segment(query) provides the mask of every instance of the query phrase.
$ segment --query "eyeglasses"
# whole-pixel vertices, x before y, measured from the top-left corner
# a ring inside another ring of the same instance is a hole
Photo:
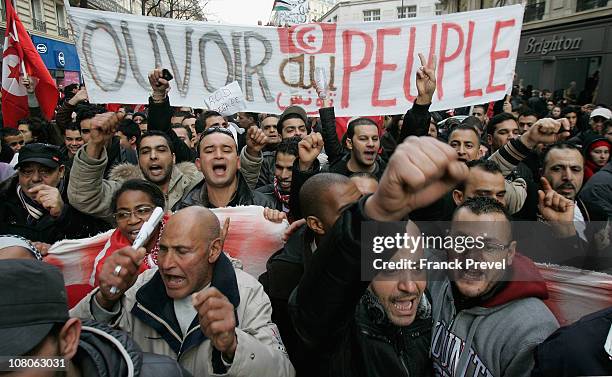
[[[484,242],[484,246],[482,249],[483,251],[492,253],[497,252],[501,252],[507,249],[510,245],[510,243],[504,245],[504,244],[493,243],[491,242],[486,242],[485,244]]]
[[[114,213],[114,217],[117,222],[124,222],[130,219],[132,215],[136,216],[140,220],[146,221],[153,211],[155,207],[147,206],[142,206],[130,211],[125,210]]]

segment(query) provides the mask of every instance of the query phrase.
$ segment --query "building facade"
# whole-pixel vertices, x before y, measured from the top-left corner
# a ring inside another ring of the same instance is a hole
[[[318,21],[324,15],[337,3],[337,0],[309,0],[309,5],[308,20],[314,22]]]
[[[552,90],[556,98],[563,98],[564,90],[572,87],[576,101],[580,103],[600,103],[612,105],[612,77],[607,73],[612,72],[612,0],[526,0],[525,7],[524,21],[519,48],[516,70],[516,83],[526,87],[531,85],[535,88]],[[522,3],[516,0],[499,1],[479,0],[449,0],[445,5],[448,12],[454,12]]]
[[[81,82],[80,67],[75,46],[71,39],[65,7],[63,1],[49,0],[12,0],[21,21],[29,33],[34,45],[41,56],[46,66],[59,85],[64,85]],[[0,5],[2,16],[2,21],[0,25],[0,30],[4,36],[6,26],[6,15],[3,1]]]
[[[342,1],[337,3],[318,20],[321,22],[338,22],[349,23],[354,22],[387,21],[407,18],[432,16],[443,14],[443,7],[435,0],[351,0],[349,1]]]

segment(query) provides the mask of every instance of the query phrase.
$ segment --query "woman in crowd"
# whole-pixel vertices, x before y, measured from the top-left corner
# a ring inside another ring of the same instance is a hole
[[[596,135],[591,138],[586,140],[583,150],[584,150],[585,161],[584,174],[584,184],[600,169],[607,164],[610,158],[610,150],[612,146],[610,142],[603,136]]]
[[[117,227],[113,232],[103,248],[95,258],[92,274],[88,285],[77,285],[67,286],[67,290],[70,307],[74,306],[94,288],[98,286],[99,282],[98,277],[106,258],[119,249],[132,245],[144,223],[148,220],[156,207],[165,208],[165,198],[163,192],[153,183],[139,179],[132,179],[124,182],[120,188],[113,195],[111,207]],[[157,268],[157,257],[159,249],[159,242],[165,224],[170,214],[166,214],[156,228],[145,245],[147,252],[146,256],[140,267],[140,272],[153,268]]]

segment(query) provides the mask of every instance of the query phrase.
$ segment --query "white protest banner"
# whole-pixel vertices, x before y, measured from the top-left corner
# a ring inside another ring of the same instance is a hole
[[[248,112],[280,113],[291,104],[303,106],[309,114],[316,115],[320,102],[313,87],[315,67],[324,67],[328,77],[328,90],[338,116],[401,114],[411,107],[417,93],[415,81],[416,71],[420,67],[418,52],[428,57],[437,56],[437,87],[431,111],[477,104],[502,99],[512,81],[512,73],[515,68],[524,8],[520,5],[504,7],[426,18],[352,24],[319,23],[298,25],[290,28],[250,27],[175,20],[106,12],[71,7],[68,12],[75,34],[75,40],[90,101],[98,103],[146,103],[150,90],[146,74],[155,67],[167,67],[176,78],[171,82],[170,101],[173,106],[204,107],[203,98],[234,81],[238,82],[246,98]]]
[[[308,0],[276,0],[272,9],[276,12],[275,17],[275,25],[281,26],[290,25],[288,26],[305,23],[309,20],[308,19],[309,4]]]
[[[243,111],[247,108],[246,101],[243,93],[240,87],[236,81],[235,81],[230,84],[219,89],[210,95],[204,100],[209,110],[214,110],[225,116],[228,116]]]

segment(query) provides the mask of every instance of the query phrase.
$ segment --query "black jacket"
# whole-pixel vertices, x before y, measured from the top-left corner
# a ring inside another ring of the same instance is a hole
[[[608,308],[583,317],[573,324],[559,329],[549,336],[544,342],[537,346],[534,352],[535,366],[531,377],[560,377],[583,376],[612,376],[612,357],[605,352],[604,345],[612,324],[612,308]]]
[[[351,155],[346,153],[343,157],[330,166],[329,172],[344,175],[348,177],[355,173],[348,168],[348,163],[350,159]],[[380,156],[377,156],[375,163],[375,169],[372,173],[379,181],[382,176],[386,167],[386,164]]]
[[[187,161],[194,161],[196,157],[194,151],[187,146],[176,134],[171,128],[171,120],[173,113],[168,96],[163,103],[155,103],[151,97],[149,98],[148,121],[148,130],[157,130],[166,133],[172,141],[176,159],[176,163]]]
[[[275,171],[276,151],[262,151],[263,158],[262,163],[258,180],[256,187],[259,188],[273,183]]]
[[[192,375],[183,369],[175,360],[169,357],[150,353],[142,353],[139,347],[126,333],[97,322],[87,320],[83,321],[78,350],[72,361],[77,365],[83,376],[94,377],[188,377]],[[134,365],[132,369],[128,364]]]
[[[298,377],[313,375],[312,361],[309,357],[293,327],[288,309],[288,301],[292,292],[298,285],[306,268],[312,258],[311,244],[314,239],[314,233],[304,224],[288,240],[283,249],[279,250],[268,259],[265,272],[260,276],[259,280],[270,299],[272,307],[272,321],[277,325],[291,361],[294,366]]]
[[[384,311],[373,295],[366,293],[369,282],[361,281],[361,223],[368,220],[363,211],[364,198],[344,211],[315,253],[297,288],[290,297],[289,308],[296,331],[306,346],[313,354],[312,364],[321,366],[317,376],[428,376],[433,369],[428,356],[432,325],[428,310],[418,313],[415,322],[409,326],[401,328],[389,323]]]
[[[270,208],[275,208],[275,204],[273,200],[267,196],[257,191],[252,191],[240,173],[238,171],[238,187],[233,197],[228,204],[227,207],[254,205]],[[216,208],[208,201],[205,181],[204,179],[182,198],[172,209],[174,211],[187,207],[197,205],[209,208]]]
[[[68,177],[64,178],[65,182],[61,187],[61,193],[64,204],[64,211],[57,219],[47,213],[38,220],[28,224],[28,214],[17,194],[18,173],[11,178],[4,181],[0,188],[0,229],[2,233],[19,235],[33,242],[43,242],[52,244],[58,240],[83,238],[95,235],[110,228],[107,223],[78,211],[70,205],[67,197]]]
[[[596,173],[589,180],[582,189],[579,196],[588,206],[600,209],[608,218],[612,218],[612,161],[609,162]]]
[[[264,195],[270,199],[274,204],[274,206],[269,208],[275,209],[282,212],[283,211],[283,207],[282,202],[278,199],[274,193],[274,184],[272,183],[258,188],[255,191]]]

